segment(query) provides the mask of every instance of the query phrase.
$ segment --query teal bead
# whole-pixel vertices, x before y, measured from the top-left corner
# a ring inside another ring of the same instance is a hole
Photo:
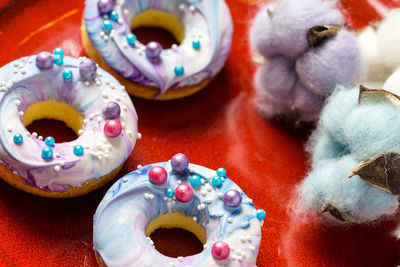
[[[63,57],[60,55],[54,55],[53,60],[56,65],[62,65],[63,63]]]
[[[23,141],[23,136],[20,134],[18,133],[14,135],[13,140],[15,144],[21,144]]]
[[[53,53],[54,55],[58,55],[62,57],[64,56],[64,50],[61,48],[56,48]]]
[[[201,185],[201,179],[198,175],[194,175],[192,176],[191,176],[189,180],[191,185],[194,187],[197,187]]]
[[[75,147],[74,145],[73,151],[75,155],[80,156],[84,154],[84,148],[80,145],[76,145]]]
[[[184,67],[181,65],[177,65],[176,67],[175,65],[174,71],[176,76],[182,76],[184,73]]]
[[[173,188],[166,188],[165,191],[165,195],[170,198],[172,198],[175,194],[175,192]]]
[[[46,160],[52,159],[53,157],[53,150],[51,148],[47,147],[46,147],[42,149],[42,158]]]
[[[45,142],[46,145],[51,147],[54,146],[55,143],[55,139],[53,137],[49,136],[50,137],[46,137]]]
[[[63,78],[66,80],[68,80],[72,79],[73,75],[72,71],[70,70],[64,70],[62,76],[63,74]]]
[[[193,41],[192,44],[192,45],[195,50],[199,50],[201,47],[201,45],[200,40],[197,39]]]
[[[114,11],[111,12],[110,15],[109,14],[111,20],[116,21],[117,21],[119,17],[118,13],[114,10]]]
[[[104,20],[103,25],[104,28],[106,32],[110,32],[111,31],[113,27],[111,21],[109,20]]]
[[[219,168],[218,170],[217,168],[216,174],[217,172],[217,176],[222,177],[226,177],[226,173],[227,173],[225,169],[223,168]]]
[[[214,176],[212,179],[212,185],[218,188],[222,186],[222,178],[219,176]]]
[[[126,40],[129,45],[134,46],[137,40],[137,38],[135,34],[130,33],[130,35],[129,33],[126,37]]]
[[[265,216],[266,218],[266,213],[263,209],[259,209],[258,208],[257,213],[256,215],[258,220],[260,221],[264,220]]]

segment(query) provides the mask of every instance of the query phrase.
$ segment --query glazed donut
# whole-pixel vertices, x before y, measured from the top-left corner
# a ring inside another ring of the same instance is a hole
[[[87,54],[112,73],[116,72],[119,80],[126,86],[129,93],[142,98],[164,100],[184,97],[193,94],[208,84],[211,80],[222,68],[231,48],[233,28],[230,12],[224,0],[217,1],[165,0],[131,0],[121,1],[107,0],[86,0],[83,19],[82,36],[83,43]],[[140,42],[135,35],[131,33],[131,28],[136,28],[142,26],[154,26],[164,28],[172,33],[181,45],[173,45],[171,49],[163,49],[159,43],[151,42],[145,45]]]
[[[175,266],[254,266],[258,253],[261,237],[261,227],[266,213],[262,210],[255,210],[252,200],[248,198],[238,186],[226,177],[226,172],[222,167],[216,171],[190,163],[184,154],[177,154],[168,162],[154,164],[142,167],[117,181],[108,191],[97,209],[94,218],[94,249],[99,266]],[[201,253],[191,256],[174,258],[165,256],[155,249],[149,235],[158,228],[178,228],[187,230],[195,234],[204,245],[204,249]]]
[[[136,111],[125,89],[109,74],[100,69],[92,59],[86,58],[77,59],[65,56],[62,49],[56,49],[53,54],[46,52],[16,60],[2,67],[0,73],[0,177],[13,186],[30,193],[47,197],[72,197],[87,193],[103,185],[114,177],[133,149],[138,136]],[[25,127],[35,120],[44,118],[60,120],[76,132],[78,138],[72,142],[56,143],[53,137],[44,138],[28,131]]]

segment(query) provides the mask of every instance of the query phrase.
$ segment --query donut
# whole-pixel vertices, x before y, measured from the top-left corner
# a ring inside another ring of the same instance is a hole
[[[129,93],[140,98],[164,100],[180,98],[193,94],[206,86],[221,69],[230,52],[233,31],[232,20],[229,10],[224,0],[217,1],[161,0],[130,0],[124,1],[104,0],[86,0],[81,31],[83,44],[87,54],[102,66],[115,76],[126,86]],[[142,26],[150,26],[164,28],[173,34],[180,45],[173,44],[170,49],[163,49],[159,43],[154,41],[147,44],[142,44],[130,30]]]
[[[251,199],[231,180],[226,177],[226,170],[221,168],[216,171],[194,164],[190,164],[186,156],[180,153],[173,156],[171,161],[144,166],[128,174],[115,183],[108,191],[98,207],[94,217],[94,249],[99,266],[172,266],[176,267],[193,266],[254,266],[258,253],[261,237],[261,226],[265,217],[265,211],[255,209]],[[180,256],[176,258],[165,256],[156,250],[150,237],[151,232],[159,228],[181,228],[191,232],[203,243],[204,249],[201,253],[184,257]]]
[[[36,55],[20,58],[0,68],[0,177],[12,186],[36,195],[55,198],[72,197],[88,193],[110,181],[118,172],[121,166],[132,151],[136,141],[140,135],[137,131],[137,114],[128,94],[115,78],[98,67],[92,59],[86,58],[78,59],[64,56],[64,50],[57,48],[54,53],[42,52]],[[77,139],[70,142],[57,143],[52,136],[43,138],[36,133],[30,133],[26,128],[32,121],[45,118],[63,121],[78,135]]]

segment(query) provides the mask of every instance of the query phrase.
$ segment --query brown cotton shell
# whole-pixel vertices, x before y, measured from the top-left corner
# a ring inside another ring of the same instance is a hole
[[[341,25],[320,25],[312,27],[308,30],[307,37],[310,48],[314,48],[319,45],[325,40],[332,37],[336,36],[340,29],[341,29]]]
[[[389,102],[391,104],[395,107],[400,109],[400,97],[388,91],[381,89],[369,89],[366,87],[360,84],[358,104],[364,104],[379,103],[383,101]]]
[[[329,212],[332,216],[338,220],[343,222],[348,221],[350,221],[344,212],[342,211],[338,208],[332,203],[328,201],[324,203],[320,211],[321,214],[327,212]]]

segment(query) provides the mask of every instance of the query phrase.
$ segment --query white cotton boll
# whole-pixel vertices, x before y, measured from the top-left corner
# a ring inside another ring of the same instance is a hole
[[[376,31],[373,27],[369,26],[364,29],[359,35],[357,39],[358,44],[364,61],[366,66],[367,81],[364,86],[375,88],[381,87],[383,82],[390,74],[391,70],[384,61],[383,56],[378,44],[378,39]]]
[[[381,52],[382,50],[383,57],[387,65],[392,68],[397,68],[400,64],[400,9],[393,9],[386,17],[378,28],[377,33],[378,41]]]
[[[383,86],[383,90],[384,89],[388,91],[400,96],[400,70],[398,70],[391,75],[389,77],[386,81]]]

